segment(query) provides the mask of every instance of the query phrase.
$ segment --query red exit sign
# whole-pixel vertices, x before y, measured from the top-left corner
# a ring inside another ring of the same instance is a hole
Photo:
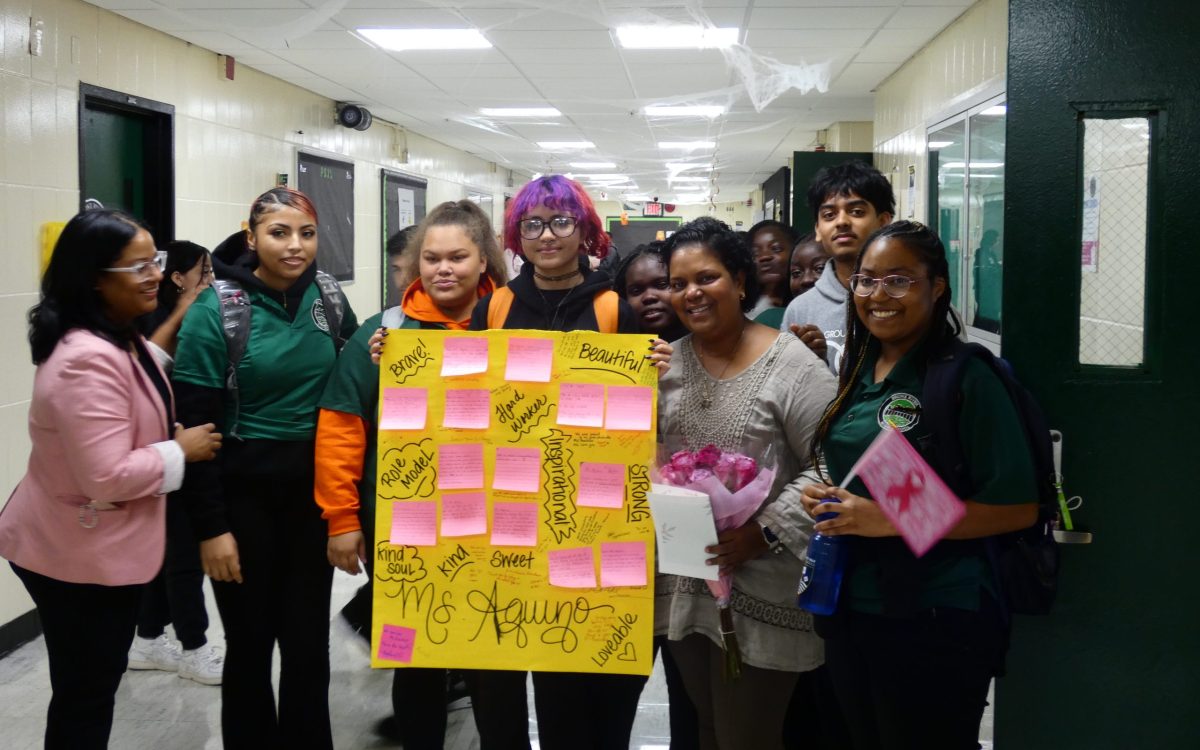
[[[652,216],[659,217],[663,216],[663,204],[659,202],[646,202],[643,207],[643,216]]]

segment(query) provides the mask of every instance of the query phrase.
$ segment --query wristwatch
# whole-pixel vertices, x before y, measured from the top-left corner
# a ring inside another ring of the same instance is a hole
[[[766,525],[760,524],[763,538],[772,554],[780,554],[784,548],[782,542],[774,532]]]

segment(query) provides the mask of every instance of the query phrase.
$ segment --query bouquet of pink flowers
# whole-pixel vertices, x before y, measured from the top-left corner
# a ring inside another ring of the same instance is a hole
[[[657,467],[658,482],[705,493],[709,498],[718,533],[740,527],[753,517],[769,494],[775,478],[775,469],[763,465],[769,463],[769,450],[758,460],[744,454],[726,452],[709,443],[698,451],[678,450]],[[706,581],[718,607],[723,645],[726,653],[725,674],[732,679],[740,674],[740,655],[730,609],[733,572],[721,569],[718,581]]]

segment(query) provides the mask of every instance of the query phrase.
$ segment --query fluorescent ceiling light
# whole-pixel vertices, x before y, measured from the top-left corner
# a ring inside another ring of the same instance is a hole
[[[480,114],[493,117],[562,117],[561,112],[555,108],[549,107],[510,107],[508,108],[480,108]]]
[[[726,48],[736,43],[739,29],[735,27],[726,27],[718,28],[695,25],[632,25],[617,27],[616,33],[620,46],[627,49],[697,49]]]
[[[660,149],[675,149],[690,150],[712,148],[716,145],[714,141],[664,141],[657,144]]]
[[[383,49],[394,51],[415,50],[439,50],[482,49],[491,48],[492,44],[476,29],[409,29],[387,28],[359,28],[358,33]]]
[[[688,106],[647,106],[643,108],[643,112],[646,116],[665,117],[701,117],[714,118],[724,114],[726,108],[722,105],[690,105]]]
[[[674,175],[676,176],[669,176],[667,181],[674,183],[707,183],[710,181],[710,177]]]
[[[995,116],[1006,115],[1006,105],[1000,104],[1002,105],[995,105],[982,110],[979,114],[986,116]]]
[[[598,161],[594,162],[581,161],[579,162],[570,162],[571,167],[582,169],[611,169],[616,167],[616,163],[612,162],[602,162]]]
[[[948,147],[954,145],[957,141],[928,141],[928,148],[931,149],[936,150]]]
[[[560,150],[583,149],[594,148],[594,143],[589,141],[541,141],[536,144],[542,148],[548,150]]]

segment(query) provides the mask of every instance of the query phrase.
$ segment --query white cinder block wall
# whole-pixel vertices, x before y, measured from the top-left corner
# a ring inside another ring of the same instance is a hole
[[[875,94],[874,147],[877,168],[892,178],[897,200],[897,218],[908,218],[910,214],[918,221],[926,221],[926,175],[927,159],[925,132],[931,118],[948,115],[957,103],[966,101],[1004,82],[1007,70],[1007,44],[1008,0],[980,0],[877,87]],[[907,186],[908,165],[915,166],[916,185],[915,200],[910,207]]]
[[[467,188],[493,193],[497,223],[503,208],[505,169],[491,174],[486,161],[410,132],[407,137],[410,160],[402,164],[391,157],[394,129],[378,121],[366,132],[347,130],[333,123],[333,101],[239,65],[233,82],[220,78],[216,53],[191,45],[78,0],[0,0],[0,94],[3,106],[0,129],[0,215],[3,219],[4,268],[0,285],[0,353],[0,488],[6,497],[22,476],[29,451],[26,422],[34,369],[29,361],[24,322],[26,311],[37,301],[39,230],[44,222],[65,221],[78,210],[78,111],[80,81],[175,106],[176,236],[211,247],[239,227],[254,196],[273,185],[276,173],[288,173],[295,185],[297,149],[306,148],[335,153],[355,162],[355,282],[346,291],[361,320],[379,309],[381,226],[380,167],[428,178],[427,205],[466,197]],[[0,566],[0,626],[32,609],[32,604],[7,565]],[[30,17],[35,15],[44,21],[43,52],[36,58],[29,54]],[[516,174],[518,187],[529,176]]]

